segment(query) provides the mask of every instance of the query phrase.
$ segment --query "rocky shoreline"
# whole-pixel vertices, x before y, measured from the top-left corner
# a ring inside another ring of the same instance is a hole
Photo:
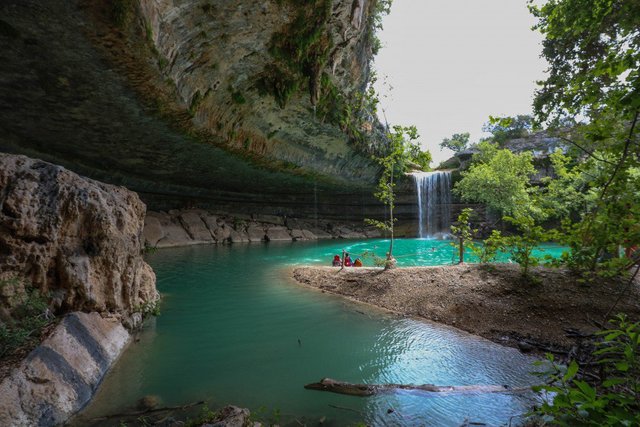
[[[608,312],[615,303],[623,286],[613,281],[584,285],[566,270],[537,267],[533,272],[540,282],[522,282],[517,265],[497,264],[489,268],[472,264],[450,266],[399,268],[386,271],[374,268],[347,268],[343,270],[330,267],[300,267],[293,270],[292,276],[300,284],[387,309],[404,315],[418,317],[452,326],[501,344],[539,353],[552,352],[563,356],[574,355],[582,351],[583,341],[604,323]],[[634,318],[640,318],[640,282],[637,280],[610,316],[623,312]]]
[[[327,239],[360,239],[381,237],[381,232],[373,227],[365,227],[361,224],[339,224],[325,220],[306,220],[282,216],[254,214],[250,215],[218,213],[199,209],[187,209],[185,210],[172,210],[168,212],[147,211],[144,228],[144,243],[147,248],[161,248],[208,244],[222,244],[279,241],[297,241]]]

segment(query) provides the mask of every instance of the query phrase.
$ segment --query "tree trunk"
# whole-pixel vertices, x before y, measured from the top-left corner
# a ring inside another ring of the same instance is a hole
[[[313,390],[333,392],[334,393],[365,397],[398,389],[407,390],[414,390],[432,393],[452,394],[473,393],[514,393],[528,391],[532,389],[529,387],[511,388],[504,385],[477,385],[455,386],[438,386],[430,384],[418,385],[394,384],[357,384],[338,381],[328,378],[324,378],[320,382],[307,384],[303,388]]]

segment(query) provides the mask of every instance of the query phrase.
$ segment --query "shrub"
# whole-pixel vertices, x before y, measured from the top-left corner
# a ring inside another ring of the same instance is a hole
[[[640,393],[640,322],[632,323],[623,315],[619,315],[611,322],[612,329],[600,331],[597,335],[601,338],[592,354],[600,371],[599,380],[589,382],[580,376],[580,370],[577,362],[572,361],[566,369],[557,365],[551,355],[547,356],[551,364],[550,380],[546,385],[534,387],[534,390],[543,394],[543,402],[531,413],[545,424],[567,426],[579,425],[584,426],[640,426],[640,401],[638,397]]]

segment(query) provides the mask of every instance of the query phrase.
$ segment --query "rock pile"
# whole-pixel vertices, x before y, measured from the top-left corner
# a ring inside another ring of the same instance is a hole
[[[337,225],[324,220],[311,221],[268,215],[239,215],[217,214],[202,210],[174,210],[167,212],[148,212],[145,219],[144,234],[145,246],[161,248],[202,244],[220,244],[277,241],[292,241],[343,238],[350,239],[358,239],[380,237],[380,232],[376,229],[355,225]]]

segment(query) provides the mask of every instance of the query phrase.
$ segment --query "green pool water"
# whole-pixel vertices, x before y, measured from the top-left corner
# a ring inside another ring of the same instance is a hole
[[[290,280],[288,266],[295,264],[329,264],[333,255],[344,249],[356,255],[368,250],[383,256],[389,246],[386,240],[281,243],[205,246],[159,250],[147,258],[157,275],[159,289],[163,296],[160,316],[151,320],[104,380],[95,399],[77,422],[81,425],[98,416],[126,411],[136,400],[145,395],[157,395],[169,407],[206,399],[213,406],[231,403],[257,411],[262,407],[266,419],[275,409],[279,412],[281,425],[298,425],[294,418],[314,426],[324,416],[326,425],[348,425],[359,422],[375,425],[460,425],[466,420],[496,425],[508,423],[511,416],[526,412],[531,403],[531,396],[499,394],[444,396],[436,397],[416,392],[404,391],[367,398],[352,397],[303,389],[303,385],[327,377],[353,382],[374,383],[429,383],[441,385],[504,384],[516,387],[534,383],[532,359],[516,351],[441,325],[397,316],[299,286]],[[401,266],[449,264],[455,251],[446,241],[407,239],[395,241],[395,254]],[[548,244],[543,253],[558,255],[560,248]]]

